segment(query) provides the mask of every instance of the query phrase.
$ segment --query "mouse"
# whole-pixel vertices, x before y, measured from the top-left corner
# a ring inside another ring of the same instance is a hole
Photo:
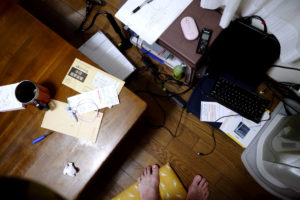
[[[181,26],[184,36],[187,40],[194,40],[198,38],[199,34],[199,32],[195,21],[192,17],[188,16],[187,16],[183,18],[182,18],[181,22]]]

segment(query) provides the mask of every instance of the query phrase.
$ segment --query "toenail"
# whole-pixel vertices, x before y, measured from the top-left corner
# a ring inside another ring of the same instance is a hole
[[[153,168],[159,168],[159,166],[155,164],[154,166],[153,164]]]

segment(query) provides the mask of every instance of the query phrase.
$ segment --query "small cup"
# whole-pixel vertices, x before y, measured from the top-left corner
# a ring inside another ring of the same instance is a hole
[[[25,81],[20,82],[17,87],[16,86],[15,93],[16,99],[24,105],[33,105],[40,109],[40,110],[45,109],[49,109],[49,105],[48,104],[50,101],[50,93],[48,89],[47,88],[28,80],[23,80]]]
[[[180,65],[178,65],[174,67],[173,72],[173,78],[176,80],[180,80],[182,78],[183,74],[183,67]]]

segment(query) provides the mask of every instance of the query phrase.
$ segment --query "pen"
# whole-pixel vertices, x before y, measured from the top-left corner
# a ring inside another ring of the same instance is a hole
[[[141,8],[145,5],[153,1],[154,0],[145,0],[144,2],[133,10],[132,13],[136,13],[139,9],[140,11],[140,7]]]
[[[50,132],[40,137],[39,137],[32,142],[34,144],[44,139],[51,134],[55,132],[52,132],[54,131]]]
[[[78,122],[78,119],[75,111],[73,111],[70,105],[69,99],[68,101],[68,108],[66,108],[66,110],[69,114],[72,119],[76,122]]]

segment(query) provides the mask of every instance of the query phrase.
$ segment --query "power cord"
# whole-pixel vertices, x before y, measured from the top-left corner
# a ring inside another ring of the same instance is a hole
[[[147,125],[151,128],[156,129],[163,128],[167,130],[170,135],[174,138],[178,137],[177,136],[178,129],[181,123],[182,118],[185,108],[182,108],[182,109],[179,120],[176,127],[175,133],[172,132],[169,128],[165,126],[166,120],[166,112],[162,106],[156,98],[150,92],[146,91],[145,91],[139,90],[141,91],[135,91],[136,94],[140,93],[144,93],[150,95],[161,111],[163,116],[162,123],[157,125],[158,124],[153,124],[147,120],[145,121]]]
[[[285,102],[284,98],[283,98],[276,94],[276,93],[272,88],[276,89],[276,91],[284,97],[290,98],[294,100],[299,102],[300,98],[294,93],[291,90],[290,92],[288,87],[287,89],[286,86],[288,84],[292,84],[294,83],[283,83],[285,84],[278,83],[272,80],[268,80],[270,81],[265,82],[268,89],[271,91],[272,95],[282,102],[287,113],[289,113],[289,112],[286,107],[288,107],[297,113],[299,113],[299,111],[292,106]],[[296,85],[298,85],[297,83]]]
[[[84,28],[84,26],[86,22],[89,17],[94,6],[95,5],[103,5],[102,1],[95,2],[93,1],[88,0],[86,1],[87,5],[86,10],[86,15],[83,20],[79,27],[79,30],[83,32],[84,32],[90,29],[94,24],[98,16],[102,14],[106,15],[106,16],[108,20],[112,26],[114,30],[119,36],[122,42],[118,43],[118,49],[123,52],[124,51],[132,47],[132,45],[130,41],[126,38],[124,37],[120,28],[114,18],[113,15],[105,11],[98,11],[94,16],[90,25],[86,28]]]
[[[300,71],[300,69],[296,68],[283,66],[279,65],[273,65],[273,67],[281,68],[286,69],[293,70]]]
[[[177,86],[181,86],[183,85],[188,86],[188,85],[180,81],[175,79],[171,76],[165,73],[163,73],[159,72],[158,68],[153,64],[151,60],[147,55],[143,54],[142,55],[142,60],[147,70],[148,69],[149,70],[156,80],[160,81],[160,82],[162,89],[166,94],[167,95],[163,95],[154,93],[151,92],[151,94],[157,97],[165,97],[169,98],[174,101],[177,105],[183,108],[186,106],[186,102],[179,96],[187,92],[192,89],[192,86],[189,86],[189,88],[179,93],[172,92],[168,90],[165,86],[165,83],[171,83],[179,85]]]
[[[216,147],[216,143],[215,132],[214,130],[216,129],[212,126],[211,126],[212,128],[211,133],[213,140],[213,146],[211,150],[212,151],[207,152],[209,153],[198,152],[197,155],[200,156],[206,156],[211,154],[215,151]],[[224,118],[235,116],[238,116],[238,114],[233,114],[235,115],[229,115],[223,116],[214,121],[214,122],[218,122],[220,120]]]

